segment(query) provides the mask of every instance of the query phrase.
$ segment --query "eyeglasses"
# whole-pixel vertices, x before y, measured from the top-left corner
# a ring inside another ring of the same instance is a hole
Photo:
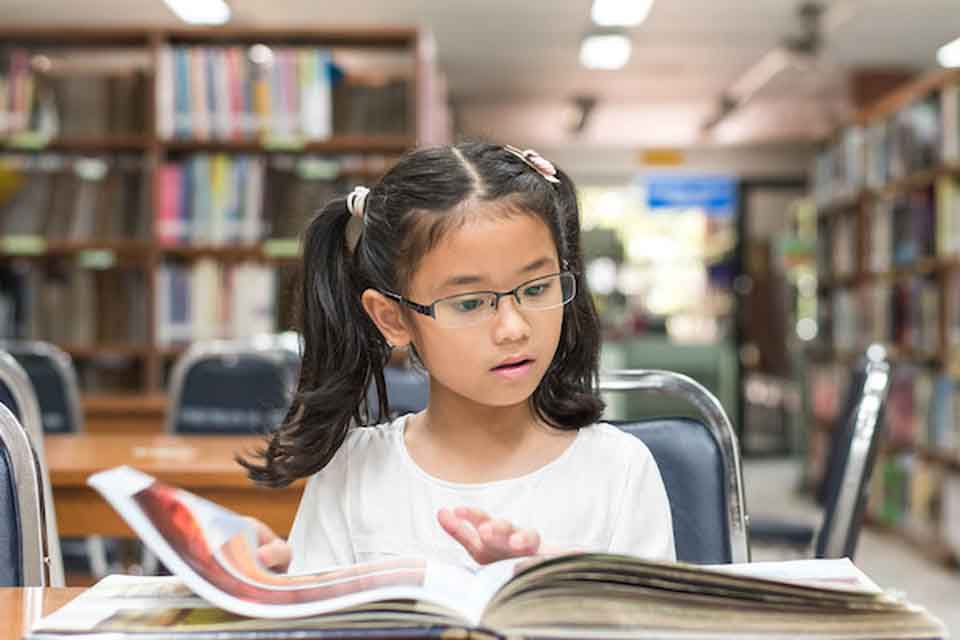
[[[390,291],[381,291],[381,293],[417,312],[433,318],[442,328],[462,328],[479,324],[496,314],[500,298],[511,296],[523,308],[533,310],[545,310],[560,307],[572,301],[576,295],[576,276],[571,272],[561,272],[526,281],[511,290],[502,292],[490,291],[476,291],[438,299],[429,305],[421,305]]]

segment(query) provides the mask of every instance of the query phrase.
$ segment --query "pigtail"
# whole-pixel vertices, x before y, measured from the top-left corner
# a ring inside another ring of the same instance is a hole
[[[599,420],[605,408],[598,392],[597,374],[599,367],[600,337],[599,318],[587,284],[581,249],[579,207],[574,184],[562,170],[555,173],[560,182],[554,185],[557,217],[561,236],[558,243],[559,254],[568,269],[576,274],[578,292],[573,301],[564,308],[564,323],[556,354],[541,383],[533,395],[533,405],[539,417],[558,428],[575,428],[589,425]]]
[[[269,437],[265,448],[254,452],[261,464],[238,458],[238,462],[247,469],[249,477],[257,483],[273,487],[286,486],[298,478],[308,476],[324,468],[342,445],[351,426],[364,423],[368,414],[367,392],[372,380],[377,386],[381,416],[387,413],[383,368],[389,356],[389,347],[362,307],[360,294],[367,286],[356,266],[362,242],[355,249],[347,246],[348,228],[353,218],[343,197],[329,203],[310,223],[303,236],[301,284],[297,302],[297,321],[303,340],[303,354],[297,392],[283,422]]]

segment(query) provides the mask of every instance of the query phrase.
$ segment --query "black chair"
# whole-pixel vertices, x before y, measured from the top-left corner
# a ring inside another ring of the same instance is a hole
[[[751,542],[760,545],[788,547],[817,558],[854,557],[868,496],[869,484],[884,426],[883,415],[891,374],[884,349],[876,344],[868,350],[865,360],[854,368],[844,408],[840,415],[843,420],[833,431],[823,480],[817,493],[823,505],[823,517],[819,527],[769,518],[751,518],[750,525]]]
[[[33,387],[40,407],[44,433],[75,433],[83,431],[83,415],[80,402],[79,387],[75,370],[70,356],[54,345],[39,341],[11,341],[2,343],[0,347],[9,352],[25,370]]]
[[[44,505],[43,518],[45,538],[47,540],[50,586],[64,586],[64,572],[52,492],[46,468],[43,431],[41,420],[41,413],[33,387],[27,374],[14,357],[5,351],[0,350],[0,404],[9,411],[25,434],[36,456],[40,471],[41,493]]]
[[[175,364],[170,386],[171,401],[165,428],[170,433],[193,434],[227,434],[262,433],[271,429],[281,422],[290,404],[296,383],[296,372],[290,352],[271,344],[259,345],[249,340],[236,341],[214,341],[194,343]]]
[[[602,371],[600,378],[600,392],[654,393],[678,398],[690,404],[702,416],[701,420],[686,418],[655,418],[635,422],[610,421],[644,442],[657,462],[670,503],[677,560],[702,564],[749,562],[749,554],[740,458],[735,432],[719,401],[707,389],[687,376],[667,371],[647,370]]]
[[[0,406],[0,587],[51,586],[50,565],[47,558],[46,531],[44,524],[44,507],[40,466],[25,430],[7,406]]]
[[[373,414],[372,422],[379,422],[385,419],[391,419],[400,415],[419,412],[426,408],[429,400],[429,378],[426,372],[418,368],[407,366],[386,366],[384,371],[389,413],[387,418],[378,415],[378,395],[375,383],[371,384],[367,396],[368,406]]]

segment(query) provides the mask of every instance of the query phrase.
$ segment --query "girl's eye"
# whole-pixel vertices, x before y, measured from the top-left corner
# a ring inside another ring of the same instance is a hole
[[[527,297],[537,297],[543,295],[549,288],[550,284],[537,284],[526,287],[523,291],[523,295]]]
[[[453,306],[456,311],[463,313],[467,313],[479,310],[484,307],[484,300],[481,298],[466,298],[453,301]]]

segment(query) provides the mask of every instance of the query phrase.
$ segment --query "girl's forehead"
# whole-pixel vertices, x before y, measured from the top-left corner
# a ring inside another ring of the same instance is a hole
[[[547,268],[557,269],[558,263],[557,250],[550,229],[538,216],[531,214],[516,214],[503,216],[474,216],[444,234],[435,245],[421,259],[413,277],[413,289],[431,291],[442,288],[451,280],[473,278],[480,284],[494,285],[515,280],[526,266],[547,257]]]

